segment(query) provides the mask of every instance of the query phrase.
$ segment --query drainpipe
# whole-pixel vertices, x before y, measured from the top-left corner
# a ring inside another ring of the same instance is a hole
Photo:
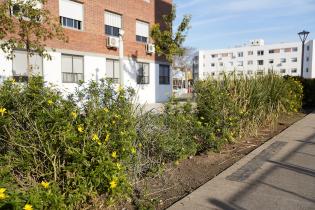
[[[124,57],[124,48],[123,39],[124,33],[125,33],[123,29],[120,29],[119,34],[119,70],[120,82],[119,82],[122,87],[124,86],[124,59],[123,61]]]

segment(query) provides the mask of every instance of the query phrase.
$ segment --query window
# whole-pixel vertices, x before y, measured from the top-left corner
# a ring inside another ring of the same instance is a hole
[[[248,63],[248,65],[253,65],[253,61],[251,60],[249,60]]]
[[[306,68],[306,72],[309,72],[309,68]]]
[[[137,83],[138,84],[149,84],[149,64],[147,63],[137,63],[138,68]]]
[[[62,26],[70,28],[75,28],[73,29],[81,30],[82,27],[81,26],[82,22],[77,20],[72,19],[64,17],[60,17],[60,21],[62,25]]]
[[[291,62],[295,62],[293,63],[297,62],[297,58],[291,58]]]
[[[248,75],[252,75],[253,73],[253,71],[252,70],[248,70],[247,73]]]
[[[238,61],[238,66],[243,66],[244,64],[244,62],[242,61]]]
[[[215,67],[215,63],[211,63],[211,67]]]
[[[220,66],[223,66],[224,65],[223,62],[220,62]]]
[[[83,23],[83,4],[74,1],[68,0],[59,0],[60,23],[65,27],[80,30],[82,30],[83,26],[82,21]]]
[[[280,69],[280,73],[283,74],[287,73],[286,72],[286,70],[284,69]]]
[[[258,57],[259,56],[263,56],[264,55],[264,51],[262,50],[258,51],[257,52]]]
[[[215,76],[215,72],[211,72],[211,76]]]
[[[270,59],[269,62],[269,64],[274,64],[274,60],[272,59]]]
[[[297,68],[293,68],[292,70],[291,68],[291,73],[297,73]]]
[[[306,61],[308,62],[309,61],[309,57],[306,57]]]
[[[307,51],[311,50],[310,49],[310,46],[307,46]]]
[[[159,65],[159,84],[166,84],[166,85],[170,84],[170,67],[167,65]]]
[[[275,52],[275,50],[269,50],[269,54],[274,54]]]
[[[62,74],[62,82],[65,83],[79,83],[80,81],[84,81],[84,67],[83,56],[67,55],[63,54],[61,58],[62,64],[61,68]]]
[[[298,48],[296,47],[294,48],[292,48],[292,52],[297,52],[298,50]]]
[[[28,75],[27,56],[27,55],[26,51],[20,51],[16,50],[18,51],[14,51],[13,65],[12,68],[13,78],[14,78],[18,81],[27,81]],[[32,69],[33,76],[34,75],[42,75],[43,67],[43,58],[36,54],[30,57],[30,66]]]
[[[255,53],[252,51],[248,51],[248,55],[253,55]]]
[[[292,48],[286,48],[283,50],[287,53],[292,51]]]
[[[286,59],[285,58],[281,58],[280,61],[282,63],[286,63]]]
[[[258,60],[257,63],[259,65],[264,65],[264,61],[262,60]]]
[[[104,14],[105,21],[104,19],[105,25],[105,34],[111,36],[119,37],[119,32],[122,27],[122,16],[118,14],[107,11],[105,11],[105,16]]]
[[[243,57],[243,52],[238,52],[238,57]]]
[[[114,84],[115,83],[119,83],[120,75],[120,65],[118,60],[110,59],[106,59],[106,78],[108,78],[112,80]]]
[[[148,42],[149,32],[149,24],[145,22],[137,20],[136,23],[136,41],[146,43]]]
[[[218,55],[216,54],[212,54],[211,57],[214,58],[218,57]]]

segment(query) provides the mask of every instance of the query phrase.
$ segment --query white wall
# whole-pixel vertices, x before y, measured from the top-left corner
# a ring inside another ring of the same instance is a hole
[[[159,85],[159,64],[151,61],[138,61],[141,62],[150,63],[150,84],[137,85],[137,61],[131,58],[125,58],[124,63],[124,74],[123,78],[125,87],[130,87],[134,88],[137,94],[137,102],[142,104],[149,103],[166,102],[171,94],[171,85]],[[61,51],[54,52],[49,52],[52,58],[51,60],[43,60],[43,74],[45,81],[55,85],[62,90],[65,94],[73,92],[78,85],[73,83],[62,83],[61,64]],[[93,55],[81,53],[69,52],[67,50],[66,54],[83,55],[84,57],[84,81],[87,82],[93,80],[98,80],[105,78],[106,70],[106,57],[104,56]],[[12,76],[12,60],[7,60],[4,54],[0,52],[0,80]]]

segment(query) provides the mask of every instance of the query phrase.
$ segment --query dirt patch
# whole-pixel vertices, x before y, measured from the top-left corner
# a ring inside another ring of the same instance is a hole
[[[276,135],[280,133],[294,123],[306,116],[306,113],[297,113],[291,115],[281,116],[275,126],[271,127],[265,127],[260,129],[257,136],[246,138],[234,144],[227,145],[222,149],[220,153],[210,152],[203,154],[181,161],[178,165],[172,164],[166,166],[166,170],[159,176],[147,178],[140,183],[142,193],[145,192],[144,199],[147,200],[151,200],[154,205],[154,209],[165,209],[173,204],[213,178],[230,166],[255,149]],[[129,207],[125,207],[128,209],[133,209]]]

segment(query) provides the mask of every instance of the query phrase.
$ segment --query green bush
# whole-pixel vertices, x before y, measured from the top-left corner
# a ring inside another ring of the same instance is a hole
[[[215,148],[219,148],[226,143],[233,142],[235,139],[252,132],[267,121],[274,119],[281,113],[286,112],[296,112],[301,108],[302,92],[302,87],[300,83],[293,79],[287,79],[274,75],[270,75],[251,78],[244,77],[238,78],[235,76],[224,77],[220,80],[209,79],[204,81],[199,81],[195,86],[198,117],[203,120],[204,124],[212,128],[213,133],[206,138],[201,146],[202,149]]]
[[[289,76],[285,78],[294,79],[300,81],[303,87],[303,106],[306,107],[315,107],[315,79],[309,79],[298,77],[289,77]]]
[[[17,84],[13,81],[7,81],[1,86],[0,93],[0,155],[0,187],[6,189],[6,199],[0,200],[0,207],[10,207],[14,209],[20,209],[26,204],[32,205],[34,209],[79,209],[91,206],[102,205],[104,200],[110,203],[127,198],[131,191],[131,185],[127,173],[129,165],[134,161],[138,149],[135,143],[136,135],[135,115],[133,113],[133,106],[130,100],[133,94],[132,90],[120,89],[116,92],[110,83],[103,81],[99,84],[92,82],[86,87],[80,87],[75,94],[66,99],[52,87],[46,87],[41,78],[32,78],[28,84]],[[41,185],[42,182],[50,184],[46,188]],[[98,203],[101,197],[103,202]]]

